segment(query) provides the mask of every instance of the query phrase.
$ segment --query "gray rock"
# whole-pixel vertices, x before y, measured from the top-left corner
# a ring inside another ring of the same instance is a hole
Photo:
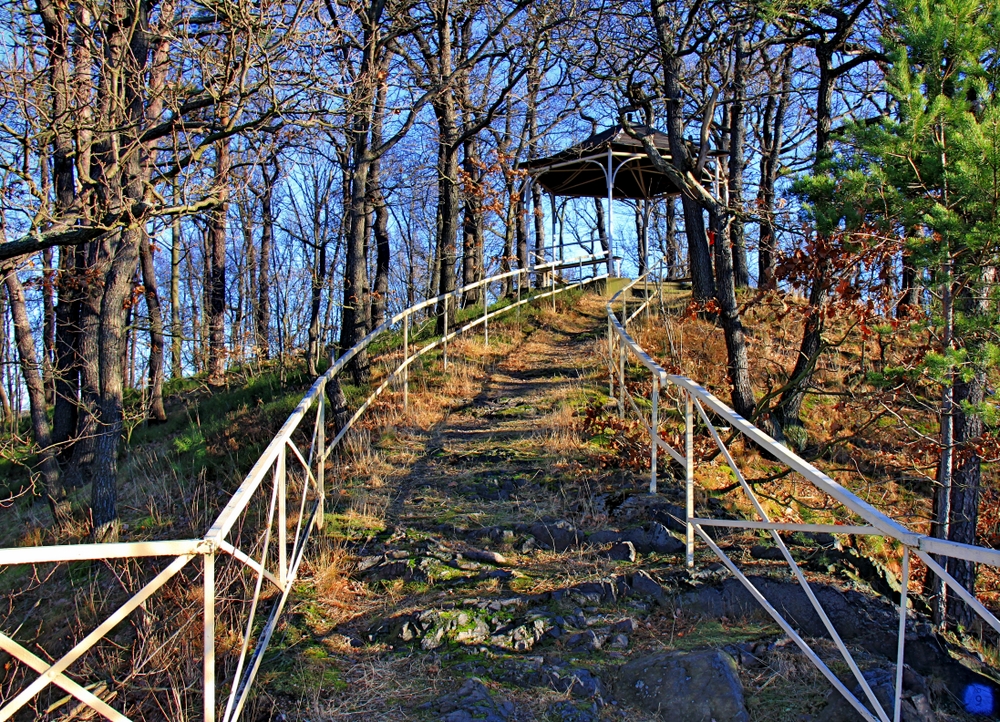
[[[622,533],[612,530],[601,530],[587,535],[587,543],[594,545],[601,545],[620,542],[622,538]]]
[[[580,698],[595,698],[603,701],[604,686],[600,679],[584,668],[576,669],[551,670],[550,675],[552,687],[560,692],[569,692],[572,696]]]
[[[662,720],[683,720],[687,722],[749,722],[749,716],[745,708],[742,688],[734,660],[726,653],[716,650],[704,650],[690,653],[660,653],[638,658],[620,668],[614,686],[616,699],[659,715]]]
[[[439,718],[444,722],[509,722],[514,711],[513,705],[508,701],[497,702],[483,683],[477,679],[468,679],[457,692],[443,696],[430,706],[439,713]]]
[[[529,531],[538,543],[559,552],[569,549],[579,544],[584,537],[570,522],[563,520],[549,523],[535,523],[530,526]]]
[[[630,634],[634,633],[638,626],[637,622],[631,618],[627,618],[615,623],[610,628],[611,632],[615,633]]]
[[[629,638],[624,634],[619,633],[612,636],[609,645],[610,648],[615,649],[627,649],[629,644]]]
[[[565,640],[565,647],[578,651],[584,651],[591,652],[600,650],[601,646],[601,641],[593,630],[589,630],[571,635]]]
[[[685,544],[673,536],[664,525],[658,522],[651,522],[648,532],[649,544],[652,551],[661,554],[676,554],[685,550]]]
[[[630,584],[632,595],[648,596],[661,601],[664,597],[662,586],[657,582],[645,571],[640,571],[633,575]]]
[[[901,704],[901,722],[936,722],[937,717],[929,703],[926,684],[923,678],[904,667],[904,689]],[[875,668],[864,672],[863,676],[882,707],[891,718],[893,713],[895,694],[895,670]],[[846,722],[858,719],[858,713],[851,703],[837,691],[832,691],[827,705],[815,717],[816,722]],[[870,709],[866,696],[857,682],[852,684],[848,684],[856,698],[864,702],[866,707]]]
[[[613,544],[607,551],[606,554],[610,560],[634,562],[636,559],[636,550],[633,544],[628,541],[624,541]]]
[[[621,540],[630,542],[638,553],[647,554],[652,550],[648,534],[643,528],[635,527],[624,531],[621,535]]]
[[[547,711],[547,718],[556,722],[598,722],[599,718],[593,710],[588,708],[581,709],[576,707],[573,703],[566,701],[551,704]]]
[[[784,561],[784,557],[780,548],[772,546],[754,545],[750,550],[751,557],[755,559],[761,560]]]
[[[507,564],[507,560],[503,555],[489,550],[467,549],[461,552],[461,556],[473,561],[483,562],[496,565],[503,565]]]

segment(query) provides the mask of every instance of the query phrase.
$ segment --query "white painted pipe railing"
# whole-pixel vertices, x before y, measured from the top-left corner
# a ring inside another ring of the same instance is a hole
[[[130,722],[126,715],[65,674],[67,670],[198,556],[203,563],[203,720],[214,722],[220,713],[216,661],[218,596],[216,568],[218,554],[225,554],[253,572],[254,592],[245,602],[249,605],[235,673],[223,686],[230,689],[220,718],[225,722],[238,720],[248,699],[248,693],[293,586],[312,530],[323,526],[326,460],[358,419],[394,381],[401,381],[403,410],[409,409],[409,366],[416,360],[439,346],[446,366],[448,340],[482,325],[488,344],[488,320],[534,301],[605,279],[607,274],[585,278],[538,293],[523,293],[530,276],[574,268],[595,267],[605,261],[602,255],[501,273],[406,308],[379,326],[339,358],[311,386],[218,515],[205,535],[200,539],[64,545],[0,549],[0,567],[90,560],[172,558],[153,578],[54,663],[43,660],[9,635],[0,630],[0,650],[39,675],[10,699],[0,699],[0,722],[10,719],[49,685],[56,685],[81,704],[113,722]],[[330,442],[326,440],[326,385],[377,338],[401,326],[402,330],[402,360],[361,404]],[[455,329],[444,328],[444,334],[416,350],[411,349],[412,316],[441,303],[447,323],[449,303],[458,306],[460,294],[484,287],[484,313]],[[267,502],[267,523],[252,540],[259,551],[251,554],[241,548],[234,532],[256,499]],[[516,301],[490,311],[489,285],[516,279]],[[312,422],[305,454],[293,437],[307,420]],[[257,611],[267,602],[271,609],[260,627]],[[268,588],[278,594],[265,600],[264,592]]]
[[[975,596],[961,586],[931,555],[950,557],[1000,567],[1000,550],[956,543],[912,531],[847,490],[836,481],[769,436],[691,379],[667,373],[628,333],[628,324],[652,305],[647,282],[650,272],[629,283],[607,302],[609,392],[613,399],[617,381],[619,414],[626,414],[626,402],[650,435],[650,493],[657,493],[657,449],[662,449],[684,468],[686,524],[686,566],[694,565],[694,539],[697,534],[841,694],[848,700],[862,718],[870,722],[891,722],[819,601],[779,533],[800,531],[881,536],[899,542],[902,547],[895,695],[892,722],[900,722],[907,599],[911,555],[916,555],[999,634],[1000,622]],[[853,694],[705,531],[705,526],[769,530],[774,541],[860,687],[871,709]],[[866,523],[858,525],[835,525],[780,523],[771,521],[758,498],[740,470],[708,413],[744,436]],[[694,506],[694,480],[695,462],[693,450],[695,411],[756,511],[758,520],[716,520],[696,517]],[[672,448],[661,435],[658,413],[660,393],[669,386],[679,392],[684,408],[684,454]],[[648,371],[652,385],[648,420],[628,388],[627,374],[629,357]],[[644,300],[628,315],[628,295],[640,282],[647,290]],[[660,294],[663,282],[662,259],[656,264]],[[620,302],[620,316],[615,307]]]

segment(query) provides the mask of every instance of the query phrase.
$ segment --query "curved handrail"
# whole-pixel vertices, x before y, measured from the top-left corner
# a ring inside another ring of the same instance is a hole
[[[447,341],[483,323],[488,337],[488,320],[536,300],[607,278],[607,274],[595,275],[555,288],[554,271],[603,264],[604,256],[596,255],[500,273],[420,302],[391,316],[343,354],[311,385],[201,538],[138,542],[73,544],[0,549],[0,566],[118,558],[174,557],[173,561],[67,653],[51,665],[11,638],[0,632],[0,649],[40,675],[11,700],[0,700],[0,720],[9,719],[49,683],[60,686],[84,705],[117,722],[129,722],[127,718],[63,672],[197,556],[204,561],[204,632],[203,701],[205,722],[216,720],[215,628],[215,556],[221,551],[256,573],[256,582],[239,657],[222,718],[226,722],[238,720],[266,648],[294,584],[312,528],[322,526],[325,491],[324,468],[327,457],[367,409],[400,373],[404,373],[404,404],[407,397],[408,369],[414,360],[443,344],[447,363]],[[404,330],[404,359],[366,399],[328,445],[325,439],[325,388],[357,355],[368,348],[375,339],[402,323]],[[490,311],[487,292],[482,315],[443,334],[410,355],[407,343],[410,317],[441,302],[447,323],[449,301],[467,292],[515,277],[524,277],[547,270],[552,277],[550,290],[521,297],[523,282],[517,284],[517,301]],[[226,538],[263,483],[269,472],[273,472],[274,482],[259,560],[252,557]],[[289,497],[286,460],[299,465],[305,478],[297,516],[285,508]],[[317,411],[308,454],[303,454],[291,438],[315,404]],[[255,631],[254,623],[265,580],[279,590],[262,629]],[[272,528],[277,538],[276,561],[268,558]],[[307,515],[306,502],[311,490],[315,499]],[[253,650],[249,650],[251,637],[257,637]],[[296,527],[289,540],[289,522]]]
[[[657,448],[663,448],[685,467],[687,564],[693,566],[693,541],[696,533],[862,717],[870,722],[890,722],[887,715],[778,532],[804,531],[885,536],[899,541],[903,547],[901,565],[902,572],[893,722],[900,721],[906,627],[906,614],[911,552],[915,554],[988,624],[1000,633],[1000,620],[946,571],[930,554],[1000,566],[1000,551],[936,538],[910,530],[860,498],[765,433],[690,378],[666,372],[628,333],[627,325],[652,303],[649,296],[631,316],[627,316],[625,295],[641,281],[648,282],[649,271],[622,288],[606,304],[609,331],[608,348],[612,398],[614,394],[614,349],[618,345],[619,409],[624,416],[626,398],[651,435],[651,493],[656,491]],[[853,694],[705,531],[706,526],[769,530],[776,545],[850,669],[875,715]],[[829,496],[867,522],[868,526],[772,523],[707,414],[704,407]],[[694,514],[694,483],[693,432],[695,408],[761,520],[699,519]],[[681,455],[660,439],[657,415],[660,388],[669,383],[680,390],[685,402],[685,455]],[[627,350],[652,374],[651,418],[648,424],[625,386],[625,359]],[[613,306],[622,297],[622,320],[617,319]]]

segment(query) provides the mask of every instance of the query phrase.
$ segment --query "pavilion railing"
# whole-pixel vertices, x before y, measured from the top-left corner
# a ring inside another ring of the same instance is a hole
[[[26,706],[51,684],[68,693],[56,706],[72,700],[114,722],[129,722],[129,717],[93,691],[97,682],[85,684],[69,677],[70,668],[146,603],[192,562],[201,563],[202,710],[204,722],[236,721],[244,710],[254,680],[294,585],[312,530],[323,526],[327,460],[361,416],[392,383],[402,388],[401,408],[408,410],[410,365],[438,347],[447,369],[449,341],[481,325],[488,345],[489,320],[535,301],[607,278],[596,270],[606,261],[600,254],[564,262],[554,262],[501,273],[409,307],[380,325],[332,364],[313,384],[275,435],[203,537],[195,539],[40,546],[0,549],[0,572],[14,566],[131,559],[150,566],[154,558],[163,560],[153,577],[54,662],[43,659],[15,639],[18,631],[0,630],[0,649],[11,657],[4,675],[10,680],[12,664],[38,676],[0,700],[0,722],[25,714]],[[402,359],[361,404],[329,441],[326,386],[360,353],[381,336],[402,330]],[[240,630],[235,664],[218,670],[215,658],[220,634],[232,632],[218,623],[221,599],[232,605],[233,583],[221,590],[216,569],[220,560],[228,560],[244,572],[244,592],[238,595],[246,613]],[[411,327],[418,314],[439,305],[444,317],[444,332],[419,348],[411,346]],[[483,288],[483,313],[457,328],[448,329],[449,312],[457,310],[463,293]],[[533,293],[527,289],[530,274],[551,276],[570,268],[582,271],[580,279]],[[490,287],[515,282],[515,298],[489,308]],[[584,266],[594,270],[590,277],[581,277]]]
[[[882,513],[756,427],[694,381],[684,376],[668,374],[630,335],[627,326],[642,314],[647,318],[656,295],[647,293],[629,307],[630,292],[654,279],[654,287],[662,288],[662,260],[648,273],[631,282],[607,302],[608,335],[607,354],[611,398],[616,397],[620,415],[632,411],[650,436],[650,494],[657,491],[658,451],[664,451],[684,469],[686,548],[686,566],[694,566],[694,538],[698,535],[835,688],[846,698],[862,719],[872,722],[900,722],[902,697],[907,608],[911,556],[916,556],[985,622],[1000,634],[1000,620],[951,576],[938,560],[945,556],[1000,568],[1000,551],[938,539],[911,530]],[[896,541],[902,548],[894,703],[891,718],[883,708],[783,540],[779,532],[826,533],[840,535],[872,535]],[[853,694],[776,608],[763,595],[705,529],[712,527],[768,531],[849,669],[870,706]],[[789,523],[773,522],[727,447],[713,418],[772,456],[863,522],[857,525]],[[695,472],[694,435],[698,419],[702,423],[754,509],[756,520],[698,518],[695,513],[694,495]],[[661,396],[669,390],[676,394],[674,401],[682,406],[684,450],[679,452],[666,441],[659,412]],[[652,384],[649,400],[634,397],[627,376],[635,368],[645,369]]]

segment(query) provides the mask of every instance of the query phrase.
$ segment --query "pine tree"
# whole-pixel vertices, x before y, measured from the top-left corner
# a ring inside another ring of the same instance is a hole
[[[975,544],[982,462],[978,448],[986,424],[992,424],[995,413],[985,394],[988,371],[997,367],[1000,324],[996,275],[1000,260],[1000,98],[995,97],[1000,77],[1000,8],[994,3],[971,0],[897,0],[890,6],[895,36],[884,38],[890,59],[885,84],[893,113],[876,124],[856,124],[850,132],[852,150],[837,160],[838,172],[826,179],[829,200],[815,209],[819,220],[853,230],[905,239],[905,252],[925,284],[924,311],[937,338],[937,348],[923,359],[923,372],[940,386],[940,450],[932,529],[935,536],[967,544]],[[940,578],[929,582],[937,622],[968,626],[973,613],[957,596],[950,597]],[[969,590],[975,587],[975,565],[967,561],[941,559],[947,571]]]

